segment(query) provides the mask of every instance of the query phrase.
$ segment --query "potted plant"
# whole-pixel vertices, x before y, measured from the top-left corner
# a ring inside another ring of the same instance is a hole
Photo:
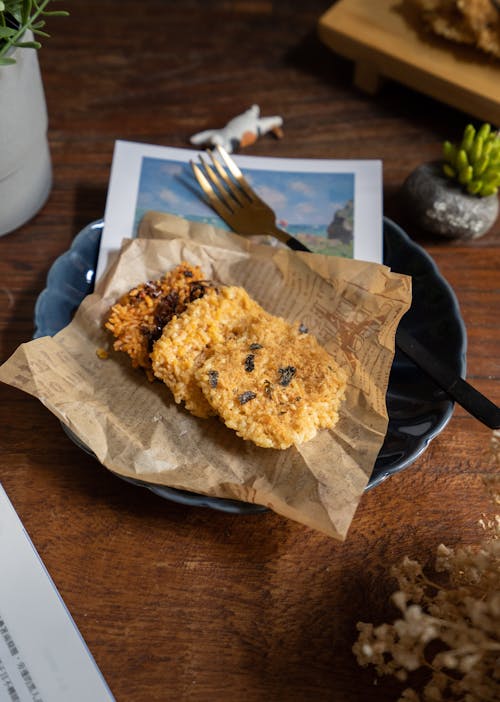
[[[66,11],[49,11],[47,7],[51,0],[0,0],[0,236],[12,231],[30,219],[44,203],[50,191],[52,180],[50,155],[47,137],[47,112],[37,53],[40,43],[35,37],[48,37],[44,29],[47,16],[68,15]]]
[[[497,192],[500,186],[500,133],[493,131],[489,124],[483,124],[478,130],[471,123],[465,128],[461,141],[454,144],[446,140],[443,145],[442,159],[421,165],[409,175],[403,186],[403,196],[409,212],[418,226],[425,230],[450,238],[472,239],[482,236],[492,227],[498,215],[499,205]]]

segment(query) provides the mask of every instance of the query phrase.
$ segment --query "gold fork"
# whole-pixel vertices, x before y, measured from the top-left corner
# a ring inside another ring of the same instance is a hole
[[[252,189],[236,164],[222,147],[216,145],[215,149],[219,157],[215,157],[213,151],[209,151],[212,166],[200,156],[200,166],[191,161],[193,172],[210,205],[229,226],[236,232],[243,235],[272,235],[293,250],[310,251],[306,246],[289,234],[276,226],[276,217],[274,211]]]

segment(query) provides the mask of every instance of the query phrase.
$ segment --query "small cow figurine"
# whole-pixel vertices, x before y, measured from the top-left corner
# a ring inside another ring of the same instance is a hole
[[[253,143],[262,135],[272,131],[277,138],[282,138],[283,132],[281,128],[283,124],[283,118],[276,116],[261,118],[259,105],[253,105],[248,110],[232,119],[223,128],[207,130],[197,133],[190,138],[191,143],[197,146],[203,145],[212,146],[221,145],[229,154],[238,148],[243,148]]]

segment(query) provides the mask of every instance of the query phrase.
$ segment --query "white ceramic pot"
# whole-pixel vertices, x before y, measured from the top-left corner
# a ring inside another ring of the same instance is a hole
[[[6,234],[21,226],[37,213],[48,197],[52,183],[51,161],[47,137],[48,118],[42,81],[36,49],[18,48],[10,55],[16,59],[16,63],[0,67],[0,235]],[[26,33],[26,40],[32,40],[30,33]]]

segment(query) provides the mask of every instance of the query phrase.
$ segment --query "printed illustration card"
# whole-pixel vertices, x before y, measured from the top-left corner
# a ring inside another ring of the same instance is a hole
[[[283,159],[238,155],[233,157],[254,189],[275,211],[278,226],[300,240],[315,252],[380,263],[382,259],[382,163],[376,160]],[[119,249],[122,239],[136,237],[138,224],[145,213],[151,210],[173,214],[192,220],[228,229],[219,217],[204,201],[202,193],[193,175],[189,161],[198,161],[199,151],[123,141],[117,141],[115,145],[96,278],[100,276],[107,266],[111,254]]]

